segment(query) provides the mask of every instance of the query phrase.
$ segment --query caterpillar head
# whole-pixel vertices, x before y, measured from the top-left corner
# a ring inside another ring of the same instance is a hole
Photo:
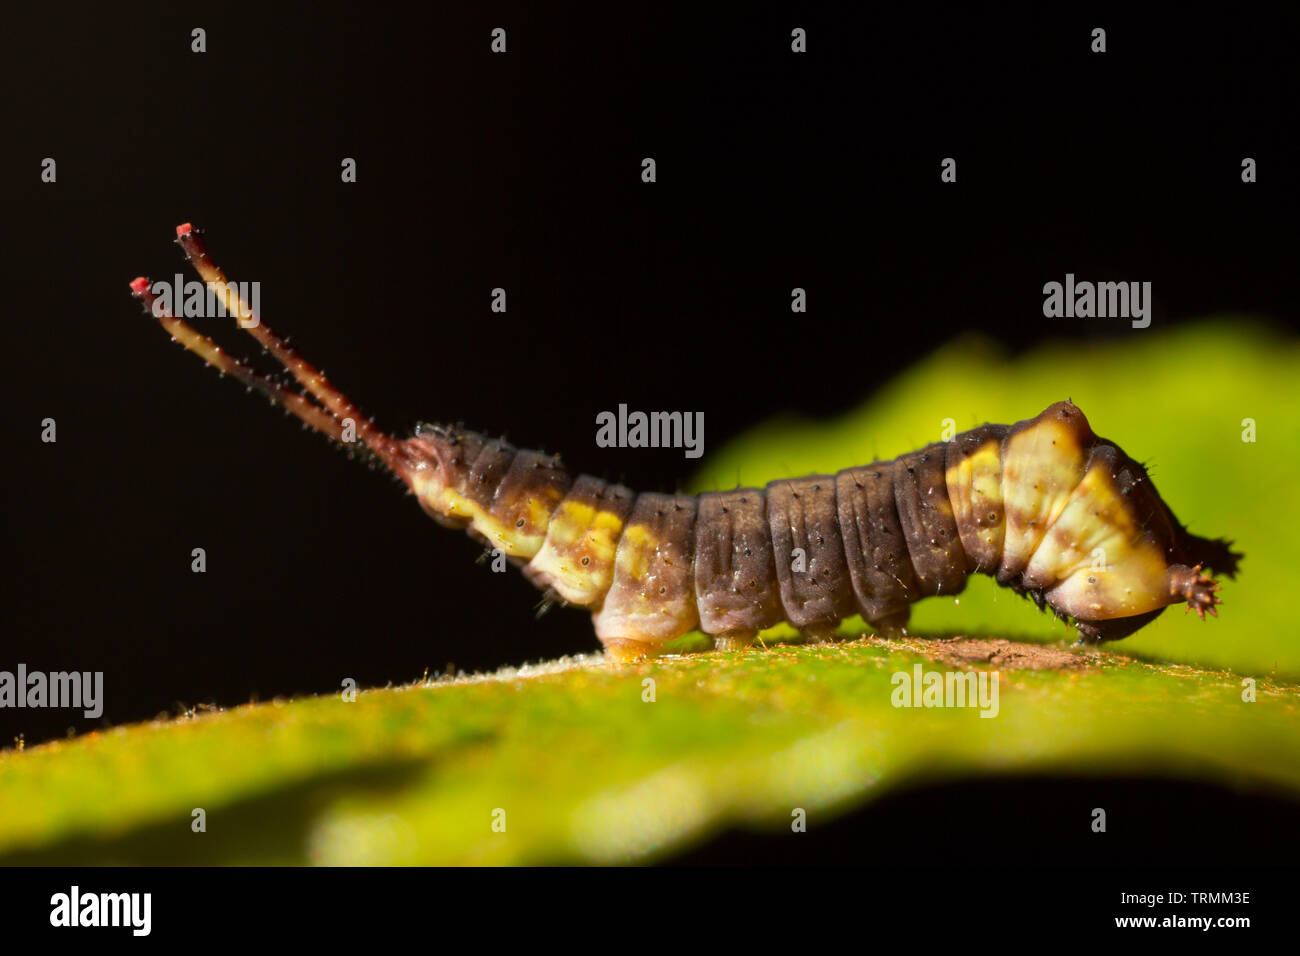
[[[1073,617],[1082,640],[1091,643],[1123,639],[1159,616],[1166,606],[1183,603],[1202,618],[1217,615],[1219,585],[1204,569],[1234,577],[1241,555],[1231,550],[1229,542],[1196,537],[1185,530],[1157,491],[1146,468],[1111,443],[1099,438],[1091,453],[1089,467],[1075,494],[1076,511],[1059,517],[1077,540],[1093,543],[1093,562],[1075,570],[1045,593],[1045,600],[1058,612]]]

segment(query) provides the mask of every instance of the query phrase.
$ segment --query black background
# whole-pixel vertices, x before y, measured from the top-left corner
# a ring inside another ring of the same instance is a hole
[[[930,13],[899,21],[871,10],[782,4],[722,10],[480,3],[406,9],[313,2],[252,9],[67,7],[7,15],[0,187],[8,310],[0,353],[7,434],[3,667],[105,671],[107,708],[100,723],[52,711],[0,711],[0,743],[23,734],[28,743],[191,706],[335,690],[346,676],[364,686],[403,682],[446,668],[481,669],[597,648],[585,615],[560,610],[534,620],[536,594],[518,575],[490,575],[473,544],[435,526],[390,480],[369,472],[183,353],[128,297],[129,279],[185,272],[173,226],[193,220],[232,279],[261,281],[264,315],[384,428],[401,434],[421,419],[465,424],[563,454],[570,466],[648,489],[673,489],[696,467],[678,451],[595,448],[595,414],[618,407],[703,411],[707,451],[780,411],[823,417],[850,407],[952,335],[981,331],[1016,351],[1050,337],[1143,335],[1122,323],[1042,318],[1042,283],[1065,276],[1152,281],[1156,328],[1222,312],[1257,315],[1297,328],[1294,288],[1297,197],[1295,18],[1282,13],[1034,15]],[[233,327],[213,332],[232,352],[257,352]],[[808,315],[789,313],[792,287],[808,289]],[[508,29],[508,55],[489,52],[489,30]],[[808,30],[808,54],[790,53],[792,27]],[[1107,28],[1108,52],[1089,53],[1092,27]],[[957,158],[958,183],[940,183],[939,161]],[[57,158],[58,184],[39,182],[43,157]],[[1258,160],[1259,183],[1240,182],[1242,157]],[[357,159],[358,183],[340,183],[341,158]],[[505,287],[510,311],[491,313],[489,291]],[[58,444],[39,442],[44,417],[57,419]],[[190,53],[192,27],[207,29],[207,53]],[[193,547],[207,549],[207,574],[190,573]],[[640,182],[644,156],[656,158],[658,183]],[[1062,368],[1062,395],[1088,369]]]

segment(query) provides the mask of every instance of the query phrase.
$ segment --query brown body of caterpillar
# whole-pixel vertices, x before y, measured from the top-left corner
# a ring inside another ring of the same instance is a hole
[[[1065,401],[1013,426],[985,425],[893,460],[749,488],[691,496],[634,492],[589,476],[571,477],[553,456],[522,450],[465,429],[423,425],[412,438],[399,440],[376,430],[336,388],[259,320],[243,326],[287,368],[308,395],[294,393],[256,373],[159,306],[147,280],[140,278],[131,287],[176,340],[335,440],[349,441],[349,432],[409,486],[425,510],[443,524],[463,529],[517,563],[537,586],[565,603],[592,609],[597,635],[611,656],[627,660],[655,654],[666,642],[699,628],[724,649],[744,647],[762,630],[785,620],[813,639],[830,636],[844,618],[858,613],[878,631],[901,632],[915,600],[961,592],[970,573],[984,573],[1076,624],[1083,641],[1123,639],[1176,602],[1214,615],[1218,586],[1201,569],[1234,576],[1239,556],[1225,542],[1190,535],[1160,498],[1143,467],[1092,431],[1081,410]],[[188,223],[176,231],[189,260],[235,315],[249,314]]]
[[[517,450],[472,432],[425,425],[405,444],[417,465],[405,477],[428,512],[511,556],[533,582],[567,603],[592,608],[597,634],[609,652],[623,659],[652,655],[663,643],[699,628],[725,649],[746,646],[762,630],[785,620],[814,639],[829,636],[843,619],[857,613],[877,629],[896,633],[905,627],[912,603],[925,597],[960,593],[970,573],[985,573],[1077,625],[1082,639],[1092,642],[1127,637],[1174,602],[1214,614],[1217,586],[1201,569],[1234,574],[1238,557],[1225,544],[1188,533],[1159,497],[1144,469],[1112,444],[1094,435],[1081,411],[1067,401],[1013,426],[985,425],[890,461],[701,496],[640,493],[584,475],[572,481],[551,457]]]

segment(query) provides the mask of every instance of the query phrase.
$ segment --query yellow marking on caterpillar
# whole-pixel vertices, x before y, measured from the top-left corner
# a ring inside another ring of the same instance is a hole
[[[658,540],[645,525],[630,525],[625,530],[616,555],[616,567],[619,572],[638,579],[646,578],[653,568],[657,552]],[[644,591],[638,595],[643,600],[647,598]]]
[[[676,569],[670,558],[661,551],[661,541],[651,528],[640,523],[626,527],[617,549],[615,577],[604,605],[593,617],[597,635],[602,641],[617,640],[660,643],[677,638],[698,626],[699,619],[693,586],[684,587],[677,579]]]
[[[1116,489],[1106,461],[1096,461],[1082,479],[1026,569],[1025,582],[1028,587],[1048,586],[1054,605],[1070,614],[1097,620],[1141,614],[1169,604],[1168,567],[1163,553],[1137,526],[1123,496]]]
[[[1019,571],[1027,565],[1045,534],[1064,509],[1087,464],[1087,453],[1073,424],[1050,416],[1021,431],[1008,435],[1002,461],[1001,489],[1004,502],[1006,527],[1001,570]]]
[[[964,551],[976,570],[991,574],[995,572],[1001,555],[1005,532],[1001,479],[1001,437],[987,439],[976,450],[963,454],[957,462],[946,470],[945,479],[954,518]]]
[[[596,512],[592,506],[574,501],[566,501],[561,504],[551,519],[547,535],[547,544],[551,546],[571,546],[592,525]]]
[[[508,515],[500,516],[485,510],[471,500],[458,495],[458,505],[471,512],[473,527],[507,555],[515,557],[533,558],[544,544],[549,513],[544,504],[531,497],[519,511],[526,511],[525,525],[521,528],[517,524],[518,519]]]
[[[615,513],[596,509],[580,502],[565,501],[552,517],[542,546],[528,565],[530,574],[554,590],[563,600],[579,605],[595,605],[601,601],[612,580],[615,551],[623,526],[621,518]]]
[[[417,473],[411,480],[412,487],[426,509],[449,518],[470,521],[473,527],[485,540],[508,556],[530,559],[540,550],[544,541],[546,525],[549,515],[545,504],[531,497],[523,508],[527,513],[524,527],[517,527],[517,518],[494,515],[471,499],[431,478],[425,478]]]
[[[989,521],[987,516],[991,509],[1001,513],[1003,506],[1001,478],[1001,441],[991,439],[968,461],[970,476],[970,503],[978,530],[975,535],[990,549],[1000,552],[1005,534],[1004,520]]]

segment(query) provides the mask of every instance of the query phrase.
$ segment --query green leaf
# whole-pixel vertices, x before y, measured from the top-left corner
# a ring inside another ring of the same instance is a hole
[[[839,809],[918,779],[1025,770],[1088,772],[1160,771],[1220,780],[1249,779],[1300,788],[1300,686],[1258,681],[1255,703],[1243,702],[1243,682],[1234,674],[1002,642],[890,642],[869,638],[851,643],[701,655],[619,668],[578,660],[520,673],[361,693],[351,704],[336,696],[248,706],[177,722],[136,725],[0,756],[0,863],[294,863],[349,864],[613,862],[651,859],[727,822],[787,828],[799,808],[814,826]],[[896,673],[958,668],[969,661],[1000,672],[996,717],[983,718],[979,708],[895,708]],[[191,833],[192,809],[206,810],[207,833]],[[497,811],[504,811],[505,832],[492,830]]]

